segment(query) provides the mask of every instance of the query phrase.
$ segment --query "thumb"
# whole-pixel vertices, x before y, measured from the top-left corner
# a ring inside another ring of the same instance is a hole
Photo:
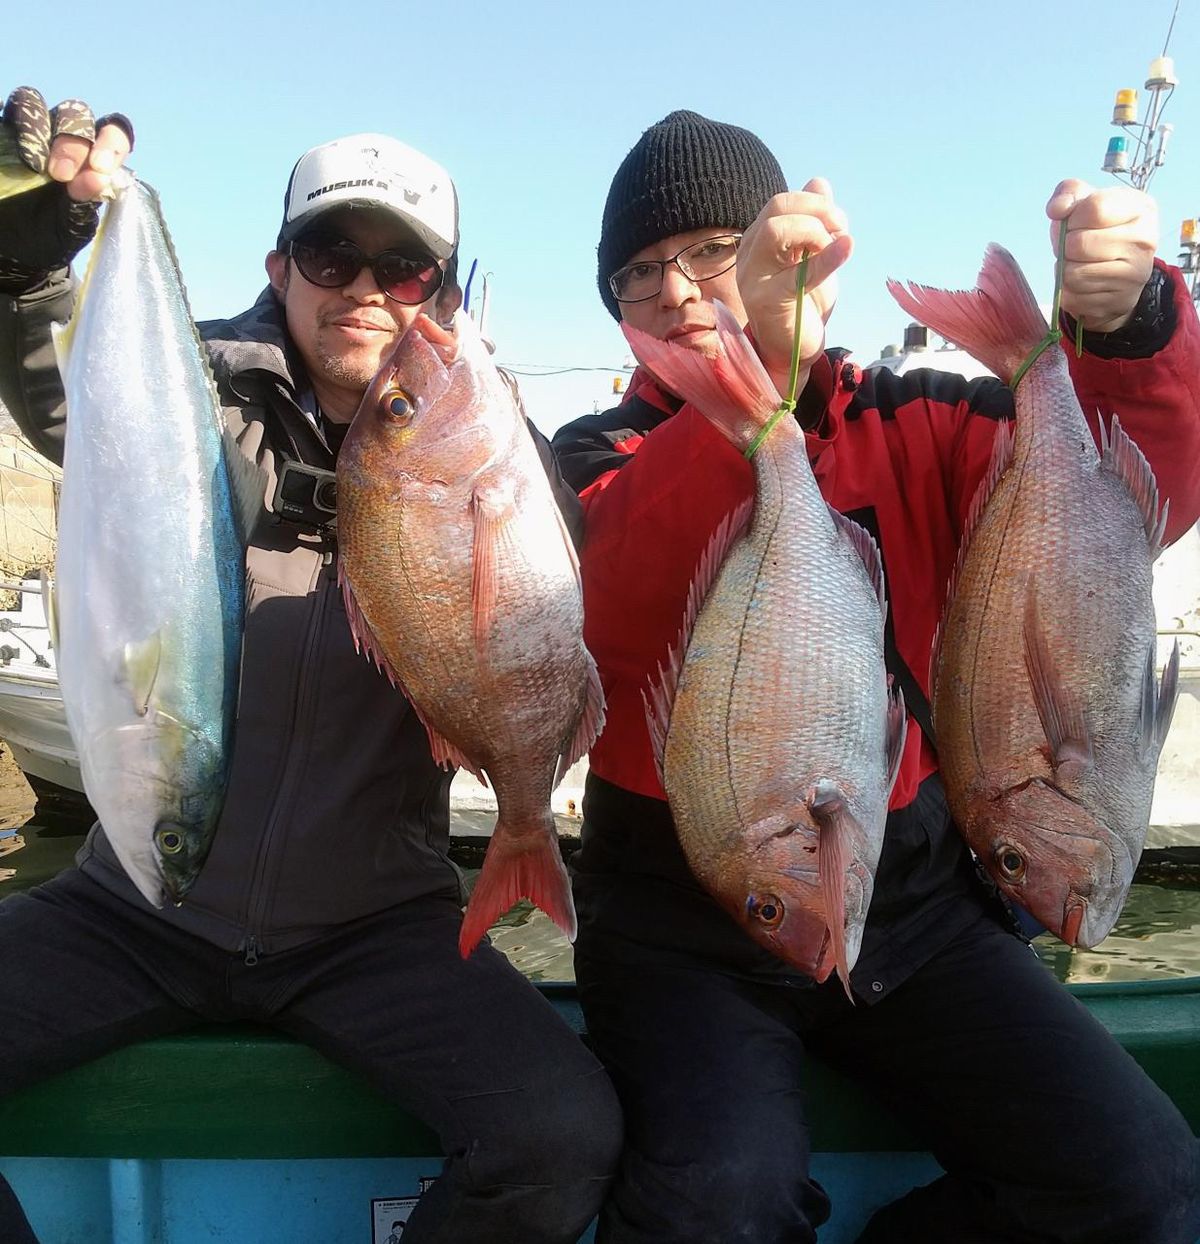
[[[832,190],[831,183],[824,177],[817,176],[810,179],[803,187],[803,191],[822,195],[828,198],[832,198]]]

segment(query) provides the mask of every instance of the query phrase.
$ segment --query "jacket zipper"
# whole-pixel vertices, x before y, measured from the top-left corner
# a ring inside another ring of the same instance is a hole
[[[242,944],[244,962],[248,967],[257,964],[261,948],[258,936],[266,905],[264,879],[276,829],[286,811],[290,811],[293,801],[292,794],[301,760],[295,742],[301,707],[307,702],[312,676],[313,657],[324,629],[329,593],[325,582],[327,568],[332,562],[331,541],[322,550],[316,581],[321,590],[318,603],[307,629],[301,668],[293,701],[287,737],[292,741],[282,781],[271,811],[255,863],[247,904],[246,935]]]

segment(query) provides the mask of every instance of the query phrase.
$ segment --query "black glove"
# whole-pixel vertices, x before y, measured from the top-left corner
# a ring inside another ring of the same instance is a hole
[[[0,293],[12,296],[37,290],[55,270],[64,268],[94,237],[99,217],[98,202],[71,200],[63,183],[53,182],[0,200]],[[110,114],[95,122],[90,108],[80,100],[67,100],[49,110],[42,95],[32,87],[21,87],[11,93],[0,116],[0,124],[12,129],[23,163],[36,172],[46,171],[51,143],[60,134],[74,135],[92,142],[103,125],[118,124],[133,142],[132,124],[122,114]]]

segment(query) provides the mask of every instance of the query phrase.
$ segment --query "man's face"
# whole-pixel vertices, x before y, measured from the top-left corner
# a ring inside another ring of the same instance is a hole
[[[387,352],[422,310],[432,313],[436,296],[423,305],[405,305],[383,296],[369,267],[363,267],[348,285],[330,289],[312,284],[301,275],[293,258],[274,250],[267,256],[267,268],[273,288],[283,304],[289,334],[306,366],[322,408],[333,419],[349,419]],[[368,257],[393,248],[420,254],[420,247],[400,222],[386,213],[345,209],[321,216],[321,233],[344,238],[356,244]]]
[[[688,279],[676,264],[670,263],[664,268],[662,289],[655,297],[634,303],[618,303],[622,320],[660,340],[673,340],[678,344],[710,355],[716,353],[715,312],[711,301],[718,299],[727,306],[740,324],[745,325],[747,317],[737,286],[735,265],[724,272],[698,283]],[[651,260],[665,261],[690,245],[734,232],[729,229],[705,228],[672,235],[637,252],[627,263]]]

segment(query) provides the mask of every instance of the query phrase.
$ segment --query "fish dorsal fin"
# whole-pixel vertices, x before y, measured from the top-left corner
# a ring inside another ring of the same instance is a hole
[[[861,559],[878,600],[884,620],[887,616],[887,606],[886,591],[882,561],[878,546],[872,535],[862,526],[833,507],[828,505],[829,512],[837,529],[846,536],[850,543]]]
[[[1030,588],[1026,597],[1023,625],[1024,655],[1034,701],[1050,750],[1051,763],[1058,778],[1077,778],[1094,765],[1093,742],[1077,697],[1066,686],[1056,661],[1046,642],[1034,591]]]
[[[163,659],[163,633],[161,629],[154,632],[144,640],[126,642],[123,653],[123,674],[131,696],[135,710],[139,716],[146,716],[152,702]]]
[[[585,702],[575,733],[568,747],[560,756],[554,779],[554,789],[558,786],[568,769],[589,751],[605,724],[605,697],[595,663],[590,653],[586,653],[587,672]]]
[[[1152,560],[1156,560],[1164,549],[1164,537],[1170,502],[1164,502],[1160,510],[1158,488],[1153,470],[1140,449],[1120,425],[1118,417],[1114,415],[1108,430],[1102,417],[1099,421],[1101,440],[1101,465],[1111,471],[1125,484],[1142,515]]]
[[[349,576],[345,572],[344,564],[339,556],[338,569],[338,581],[341,588],[348,620],[356,650],[372,660],[393,686],[406,697],[426,731],[433,759],[442,767],[459,767],[468,770],[484,785],[488,784],[481,769],[432,726],[388,659],[356,599]]]
[[[492,472],[478,480],[472,494],[471,505],[474,529],[472,551],[472,594],[473,630],[478,650],[483,651],[493,623],[499,594],[500,570],[506,560],[520,554],[513,536],[514,490],[511,478],[499,472]]]
[[[675,644],[668,648],[666,663],[658,663],[657,678],[650,679],[649,694],[643,693],[647,724],[660,780],[671,714],[688,645],[700,610],[731,548],[743,535],[749,523],[754,504],[753,498],[749,498],[725,515],[714,531],[701,557],[689,588],[683,619]]]
[[[234,434],[229,427],[224,426],[221,434],[223,454],[229,482],[231,502],[236,528],[243,545],[247,545],[263,511],[268,480],[264,470],[241,451]]]
[[[350,578],[346,572],[343,557],[338,558],[338,582],[341,589],[346,613],[356,650],[369,658],[394,686],[408,694],[401,681],[388,660],[371,627],[357,601]]]
[[[969,547],[989,501],[1001,478],[1012,462],[1015,440],[1015,424],[1007,420],[996,429],[988,468],[977,487],[968,510],[954,567],[949,578],[942,614],[935,632],[930,661],[929,686],[935,688],[943,633],[950,606],[954,599]]]

